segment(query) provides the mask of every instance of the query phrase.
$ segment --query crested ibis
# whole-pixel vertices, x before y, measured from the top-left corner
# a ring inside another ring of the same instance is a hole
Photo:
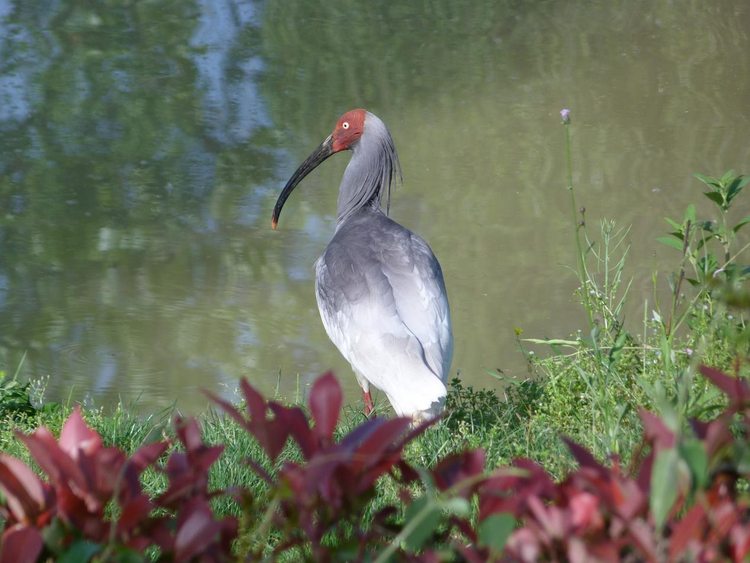
[[[442,409],[447,392],[446,383],[452,360],[453,344],[449,305],[441,267],[427,242],[388,217],[391,189],[401,177],[399,160],[390,132],[379,118],[364,109],[355,109],[343,114],[333,131],[296,170],[280,193],[272,214],[272,229],[276,228],[283,205],[294,189],[306,175],[334,153],[348,149],[353,154],[339,186],[337,222],[334,236],[315,265],[315,288],[320,315],[328,336],[351,365],[362,390],[366,415],[372,411],[371,384],[385,393],[397,415],[411,417],[416,421],[432,418]],[[380,208],[384,195],[386,199],[386,212]]]

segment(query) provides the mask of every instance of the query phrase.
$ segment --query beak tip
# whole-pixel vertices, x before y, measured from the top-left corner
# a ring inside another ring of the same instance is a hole
[[[277,226],[277,220],[276,218],[272,218],[271,226],[272,230],[276,230]]]

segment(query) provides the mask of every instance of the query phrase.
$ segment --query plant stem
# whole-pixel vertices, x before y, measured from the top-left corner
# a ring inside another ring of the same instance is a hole
[[[679,277],[673,289],[672,303],[670,315],[666,328],[666,335],[671,345],[672,339],[672,325],[676,311],[680,293],[681,285],[685,277],[685,263],[690,239],[691,221],[688,219],[685,227]]]
[[[591,331],[593,332],[595,324],[594,323],[593,313],[590,302],[586,280],[585,265],[585,257],[580,242],[579,231],[580,227],[577,217],[577,209],[574,196],[572,172],[569,124],[564,122],[566,141],[566,149],[568,180],[568,189],[570,193],[573,225],[576,249],[577,267],[583,295],[585,307],[587,311]]]

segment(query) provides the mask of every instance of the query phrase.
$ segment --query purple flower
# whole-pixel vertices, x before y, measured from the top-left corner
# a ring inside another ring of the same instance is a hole
[[[570,122],[570,110],[568,109],[564,109],[560,111],[560,113],[563,125],[564,124],[569,124]]]

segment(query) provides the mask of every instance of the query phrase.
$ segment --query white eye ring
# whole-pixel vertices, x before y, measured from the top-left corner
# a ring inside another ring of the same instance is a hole
[[[344,122],[342,125],[342,128],[345,129],[345,130],[349,128],[349,124],[348,122]]]

